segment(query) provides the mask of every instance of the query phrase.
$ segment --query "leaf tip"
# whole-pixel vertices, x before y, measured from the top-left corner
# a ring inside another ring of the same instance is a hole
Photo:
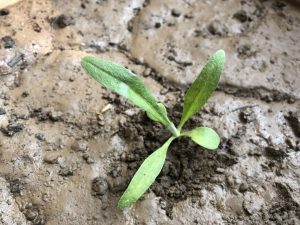
[[[224,50],[222,49],[220,49],[215,53],[221,55],[224,57],[226,56],[224,55],[226,55]]]
[[[220,143],[220,138],[218,134],[217,133],[215,139],[216,139],[214,144],[208,147],[206,147],[207,149],[215,151],[218,150]]]
[[[89,62],[92,58],[92,56],[84,56],[83,58],[82,56],[80,63],[83,64],[89,63]]]
[[[222,49],[218,50],[214,55],[214,59],[215,58],[220,62],[223,64],[225,63],[225,59],[226,55],[225,51]]]
[[[206,127],[199,127],[189,131],[185,132],[181,135],[183,136],[187,136],[191,138],[194,142],[203,147],[209,150],[217,150],[219,146],[220,142],[220,138],[218,134],[212,128]]]
[[[86,69],[87,65],[88,65],[90,56],[84,56],[86,57],[82,57],[80,61],[81,66],[85,69]]]
[[[131,205],[132,203],[132,202],[122,196],[119,201],[118,204],[118,208],[123,209]]]

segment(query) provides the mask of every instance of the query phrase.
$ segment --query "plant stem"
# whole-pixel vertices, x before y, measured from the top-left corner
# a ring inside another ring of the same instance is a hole
[[[181,132],[182,128],[184,124],[184,122],[183,124],[181,120],[180,123],[177,128],[177,129],[179,132],[180,134]]]
[[[171,123],[171,124],[168,128],[168,130],[172,133],[174,137],[179,137],[180,136],[180,132],[178,131],[173,123]]]

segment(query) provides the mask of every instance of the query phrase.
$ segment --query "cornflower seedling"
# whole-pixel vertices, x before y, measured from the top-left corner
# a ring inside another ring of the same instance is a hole
[[[81,64],[85,71],[97,81],[109,89],[127,98],[142,109],[146,111],[148,117],[154,121],[159,122],[165,126],[170,131],[172,135],[162,146],[147,157],[135,174],[127,188],[120,199],[118,205],[119,208],[125,208],[136,202],[146,191],[156,179],[163,167],[166,157],[168,148],[173,140],[179,137],[184,136],[191,138],[194,142],[203,147],[210,150],[214,150],[218,148],[220,141],[218,134],[212,129],[207,127],[199,127],[189,131],[182,131],[185,122],[199,110],[206,102],[217,86],[225,63],[225,51],[219,50],[211,57],[198,76],[188,90],[184,98],[183,114],[177,129],[167,116],[167,111],[164,105],[158,102],[137,76],[127,69],[119,65],[91,56],[87,56],[81,59]]]

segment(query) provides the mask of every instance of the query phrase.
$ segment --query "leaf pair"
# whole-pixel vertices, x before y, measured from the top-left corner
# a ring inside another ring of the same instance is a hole
[[[211,57],[197,78],[188,90],[184,99],[183,115],[177,129],[167,116],[167,111],[165,107],[162,103],[158,103],[151,93],[145,86],[143,82],[132,72],[121,66],[95,57],[89,56],[83,58],[81,64],[88,74],[106,87],[119,94],[129,99],[135,104],[146,111],[148,117],[154,121],[161,123],[174,135],[166,141],[164,145],[152,153],[142,164],[134,176],[128,187],[122,196],[118,204],[121,209],[131,205],[138,200],[151,185],[159,174],[162,168],[166,158],[168,147],[174,139],[183,136],[190,137],[193,141],[201,146],[211,150],[217,149],[220,139],[218,135],[213,129],[205,127],[199,127],[189,131],[181,131],[186,121],[198,111],[205,103],[217,86],[222,71],[224,66],[225,58],[225,51],[219,50]]]

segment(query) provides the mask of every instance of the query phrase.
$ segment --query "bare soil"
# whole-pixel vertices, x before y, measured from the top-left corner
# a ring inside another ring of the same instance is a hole
[[[0,12],[0,223],[4,225],[60,225],[145,224],[150,225],[209,224],[284,224],[293,225],[300,224],[300,1],[250,0],[199,1],[195,0],[121,0],[82,0],[60,1],[27,0]],[[121,210],[116,207],[119,198],[142,161],[171,135],[160,125],[149,120],[145,114],[125,99],[110,92],[87,76],[80,67],[80,58],[88,54],[98,56],[126,66],[140,76],[159,100],[167,105],[169,115],[177,124],[180,120],[184,93],[210,55],[221,48],[227,52],[226,66],[218,89],[202,110],[187,123],[185,128],[192,128],[203,125],[215,128],[222,138],[218,151],[208,151],[183,138],[174,142],[170,147],[166,163],[160,176],[143,198],[130,208]]]

